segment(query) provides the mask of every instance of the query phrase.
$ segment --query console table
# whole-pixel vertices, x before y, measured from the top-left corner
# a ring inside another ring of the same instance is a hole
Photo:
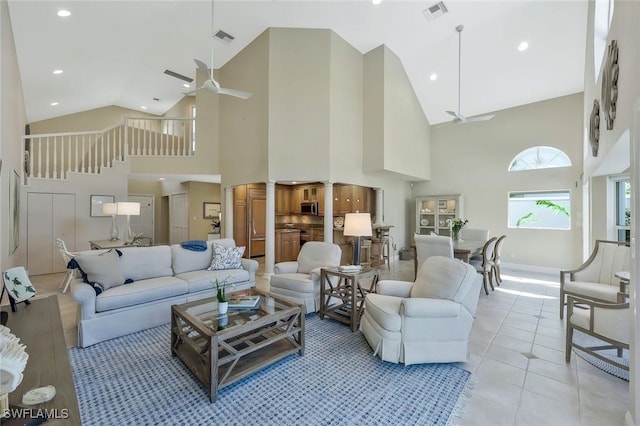
[[[29,357],[21,384],[9,396],[9,402],[12,408],[31,408],[35,410],[47,410],[49,418],[45,424],[74,425],[81,425],[81,420],[63,329],[58,303],[56,294],[46,298],[33,300],[30,305],[20,304],[17,312],[9,312],[8,320],[6,325],[14,335],[20,338],[20,343],[24,344]],[[53,385],[56,389],[56,395],[51,401],[41,404],[26,407],[22,405],[22,395],[30,389],[47,385]],[[1,419],[0,423],[9,425],[16,420]]]

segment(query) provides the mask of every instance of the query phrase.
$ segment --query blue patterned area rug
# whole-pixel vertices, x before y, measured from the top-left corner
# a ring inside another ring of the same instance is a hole
[[[610,374],[625,380],[629,382],[629,371],[612,364],[606,362],[594,356],[574,347],[573,349],[576,354],[586,361],[600,369]],[[592,346],[608,345],[607,343],[596,338],[576,330],[574,332],[573,341],[585,347]],[[629,367],[629,352],[626,348],[622,353],[622,357],[618,357],[616,349],[608,349],[597,352],[603,356],[628,367]]]
[[[361,332],[353,332],[345,325],[309,314],[306,319],[306,348],[303,357],[296,353],[219,391],[217,401],[210,404],[206,389],[170,351],[170,328],[169,324],[98,344],[84,349],[72,348],[69,352],[83,425],[147,424],[152,425],[360,425],[370,424],[383,425],[452,425],[461,417],[465,402],[470,396],[473,381],[469,372],[450,364],[401,365],[384,362],[372,355],[372,351]]]

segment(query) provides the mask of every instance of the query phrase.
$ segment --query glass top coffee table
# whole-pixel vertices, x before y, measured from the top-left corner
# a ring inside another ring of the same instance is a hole
[[[171,354],[178,357],[184,364],[205,386],[209,387],[210,401],[215,402],[219,390],[295,352],[304,355],[304,315],[301,306],[275,298],[267,293],[254,289],[240,294],[260,296],[260,301],[255,309],[235,309],[230,307],[226,315],[220,315],[217,310],[218,304],[215,298],[209,298],[183,304],[172,306],[171,323]],[[235,297],[238,293],[230,296]]]

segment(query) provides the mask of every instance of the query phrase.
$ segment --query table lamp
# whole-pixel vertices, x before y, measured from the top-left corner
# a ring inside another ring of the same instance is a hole
[[[353,263],[355,265],[360,265],[361,241],[361,237],[372,236],[371,218],[369,213],[361,213],[357,212],[355,213],[349,213],[345,214],[343,235],[348,236],[354,236],[355,238],[354,244]]]
[[[117,203],[102,203],[102,213],[106,215],[111,215],[112,219],[111,231],[110,236],[110,241],[114,241],[118,240],[118,236],[119,232],[117,226],[116,220],[116,216],[118,213]]]
[[[130,223],[130,216],[135,215],[140,215],[140,203],[136,202],[118,202],[117,207],[118,215],[127,215],[127,229],[126,234],[124,239],[126,244],[131,244],[133,241],[133,236]]]

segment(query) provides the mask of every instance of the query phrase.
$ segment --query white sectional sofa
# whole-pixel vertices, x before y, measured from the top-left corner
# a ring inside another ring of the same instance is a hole
[[[195,251],[184,249],[179,244],[147,247],[130,247],[119,249],[122,253],[117,262],[125,279],[132,282],[111,287],[98,294],[92,285],[83,282],[82,278],[75,279],[71,284],[71,290],[74,300],[79,303],[78,318],[78,347],[86,347],[107,340],[170,322],[171,305],[180,304],[207,297],[212,297],[216,295],[215,280],[227,280],[227,285],[233,285],[231,292],[255,287],[255,274],[259,264],[255,260],[241,259],[242,268],[236,269],[208,270],[212,260],[214,243],[230,247],[235,247],[234,239],[222,239],[207,242],[206,251]],[[93,250],[78,253],[78,256],[91,256],[107,252]]]

